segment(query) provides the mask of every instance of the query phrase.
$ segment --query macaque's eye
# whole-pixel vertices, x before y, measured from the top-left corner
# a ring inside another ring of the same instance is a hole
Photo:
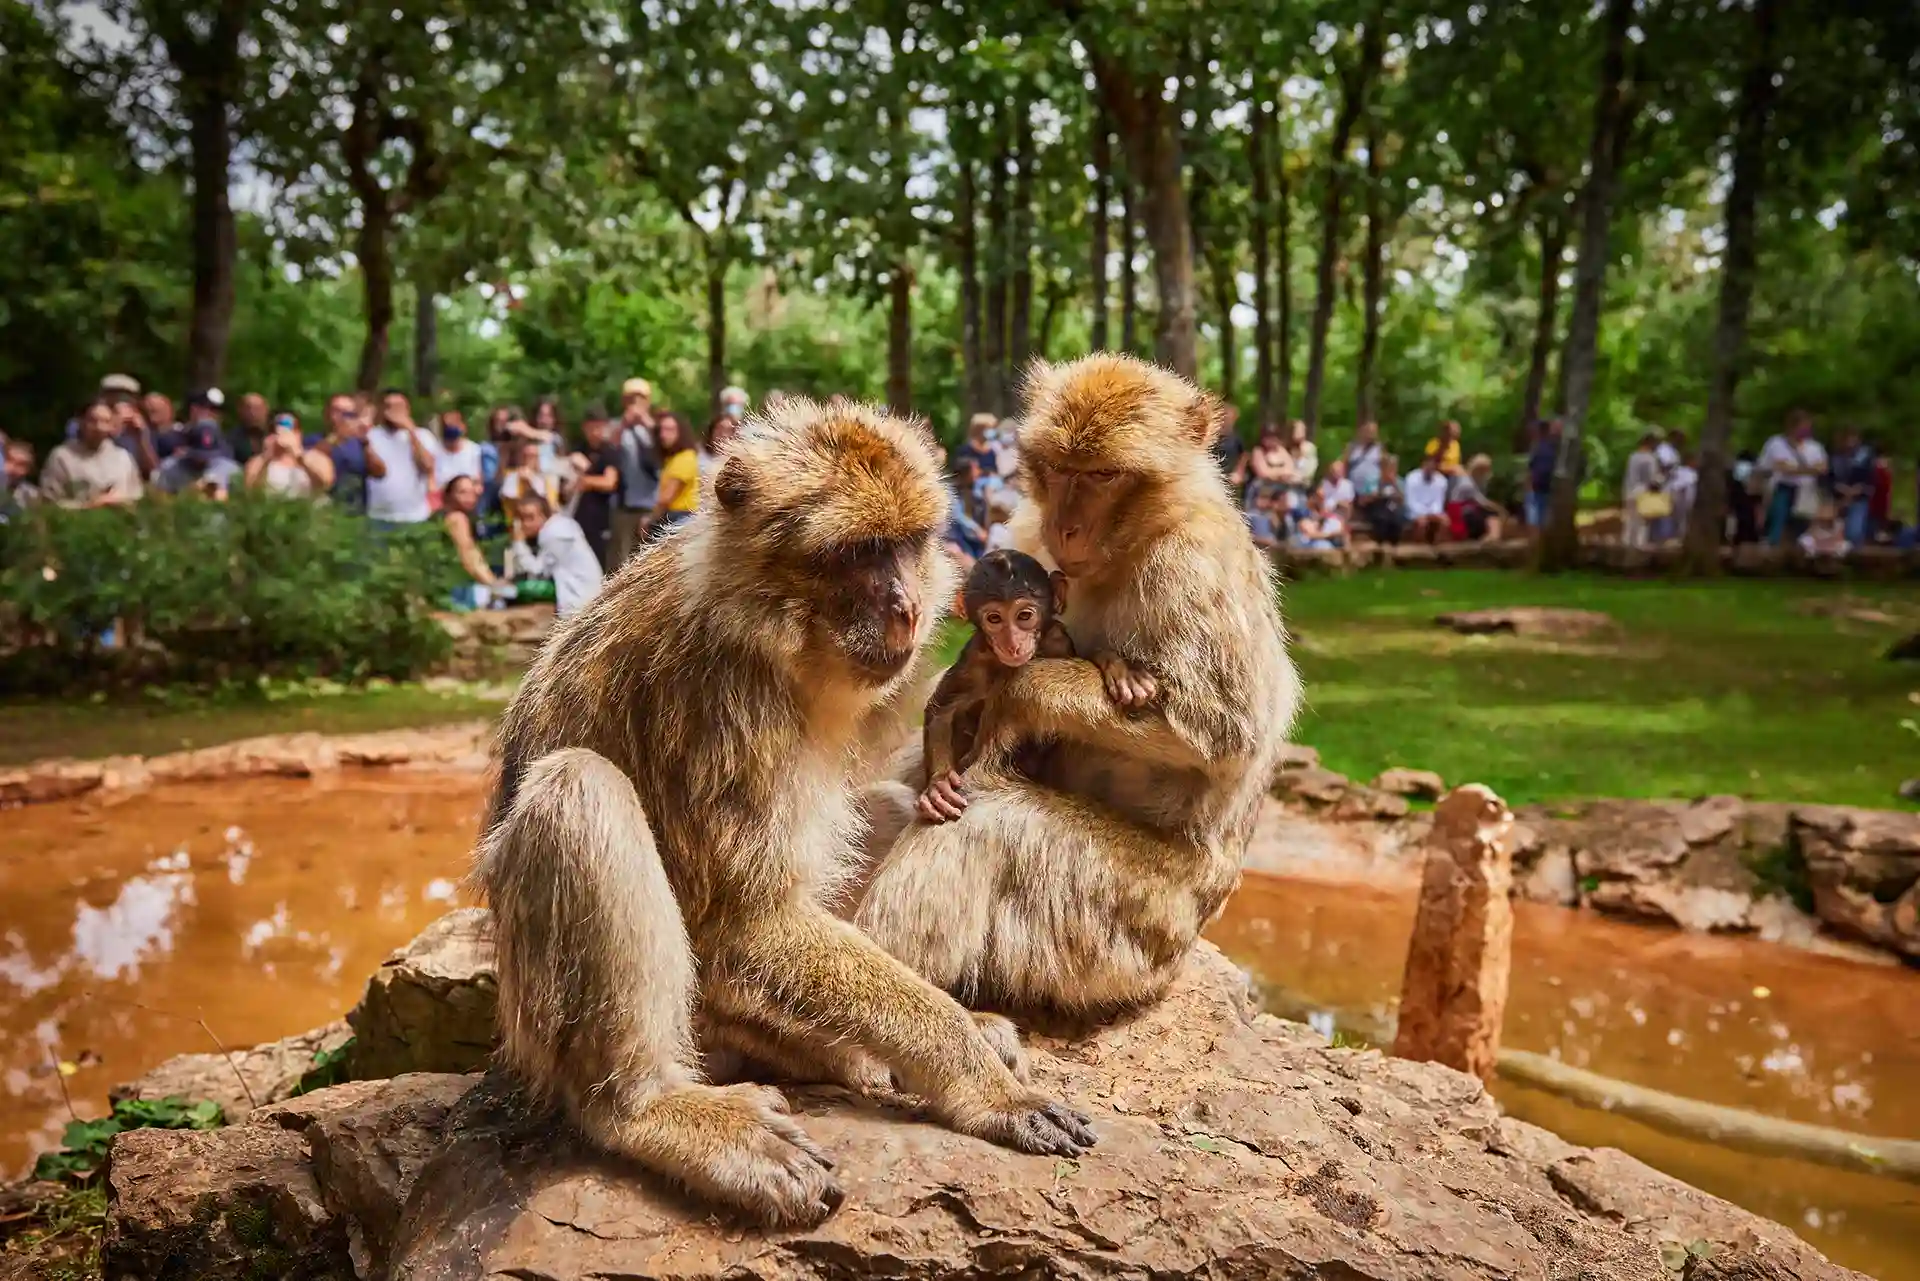
[[[1097,470],[1083,473],[1085,478],[1099,485],[1106,485],[1116,480],[1120,474],[1116,471],[1108,470]]]
[[[997,610],[983,611],[982,622],[986,625],[992,627],[1001,626],[1005,617]]]
[[[1016,617],[1016,622],[1024,626],[1029,626],[1037,620],[1037,611],[1032,606],[1025,606],[1020,609]]]

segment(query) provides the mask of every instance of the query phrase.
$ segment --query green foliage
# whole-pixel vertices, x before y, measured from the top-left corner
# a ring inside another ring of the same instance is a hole
[[[150,1100],[122,1100],[115,1103],[109,1116],[93,1120],[72,1120],[64,1131],[62,1149],[42,1154],[35,1163],[33,1177],[44,1181],[82,1183],[90,1182],[103,1166],[113,1137],[124,1131],[143,1128],[211,1130],[224,1124],[225,1118],[219,1103],[209,1100],[194,1101],[173,1096]]]
[[[315,1054],[312,1065],[302,1075],[293,1092],[295,1097],[343,1083],[350,1079],[348,1072],[348,1061],[355,1038],[349,1037],[344,1043],[331,1049],[323,1049]]]
[[[155,496],[127,507],[74,510],[42,505],[0,531],[0,605],[21,622],[24,642],[0,667],[0,684],[43,693],[66,685],[154,675],[205,682],[252,678],[260,674],[323,674],[350,680],[415,675],[446,653],[449,641],[430,613],[457,579],[457,564],[449,542],[435,522],[385,535],[332,505],[293,501],[241,490],[225,502]],[[102,650],[98,635],[118,620],[132,643]]]

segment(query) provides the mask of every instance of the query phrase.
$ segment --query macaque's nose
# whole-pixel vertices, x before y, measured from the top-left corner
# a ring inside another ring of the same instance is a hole
[[[897,582],[890,590],[887,603],[884,639],[888,649],[894,651],[910,648],[915,640],[920,613],[919,602],[912,592]]]

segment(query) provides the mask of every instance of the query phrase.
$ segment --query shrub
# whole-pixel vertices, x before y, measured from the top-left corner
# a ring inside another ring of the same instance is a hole
[[[89,1182],[103,1167],[113,1136],[131,1129],[148,1128],[210,1130],[225,1123],[221,1105],[210,1100],[192,1101],[177,1096],[151,1100],[124,1099],[114,1104],[110,1116],[94,1120],[72,1120],[65,1129],[62,1149],[39,1155],[32,1176],[38,1180]]]
[[[69,686],[158,679],[211,683],[273,675],[324,675],[346,680],[412,676],[446,654],[450,642],[430,615],[459,577],[457,559],[437,524],[378,535],[365,520],[330,506],[238,491],[226,502],[154,496],[130,506],[93,509],[34,508],[0,528],[0,613],[11,620],[0,666],[0,688],[46,693]],[[115,626],[120,643],[103,646],[101,634]]]

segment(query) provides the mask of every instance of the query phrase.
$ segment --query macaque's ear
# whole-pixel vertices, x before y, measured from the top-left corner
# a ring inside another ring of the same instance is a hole
[[[1035,357],[1028,363],[1021,380],[1021,401],[1030,415],[1034,404],[1055,380],[1057,367],[1042,357]]]
[[[736,511],[745,505],[750,495],[751,487],[746,475],[746,469],[737,458],[729,458],[723,465],[714,479],[713,486],[715,497],[724,510]]]
[[[1068,583],[1066,575],[1062,571],[1054,570],[1049,575],[1052,591],[1054,612],[1058,614],[1066,609],[1068,597]]]
[[[1216,437],[1224,409],[1219,399],[1213,393],[1201,391],[1194,396],[1187,406],[1183,415],[1183,426],[1191,439],[1202,444],[1210,444]]]

